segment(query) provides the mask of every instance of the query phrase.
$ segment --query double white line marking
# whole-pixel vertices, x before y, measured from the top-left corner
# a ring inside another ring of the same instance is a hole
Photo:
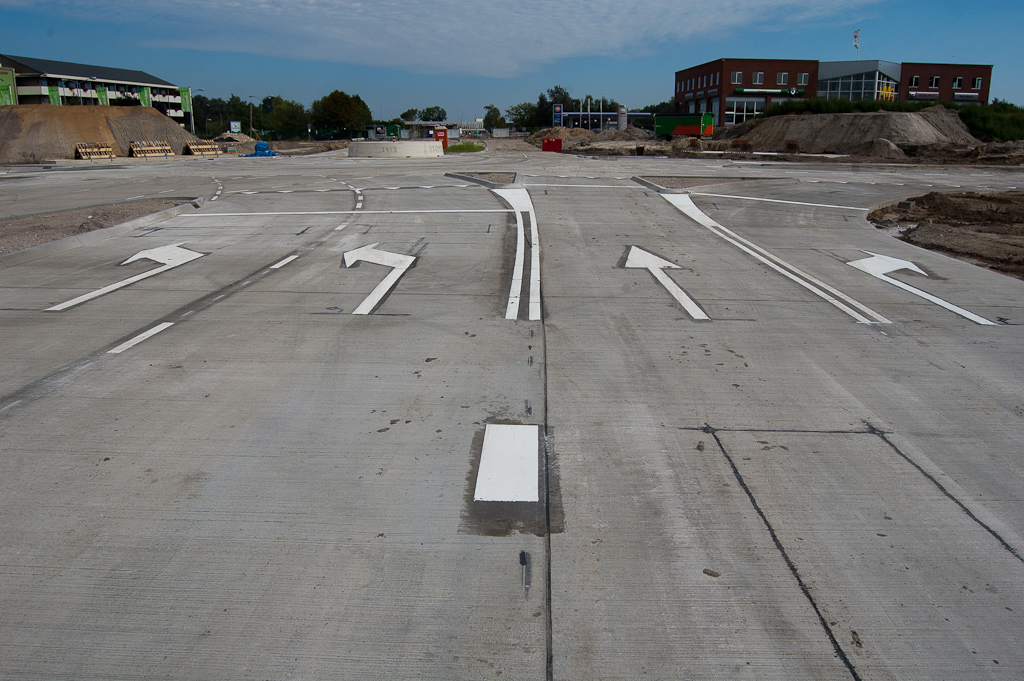
[[[890,324],[891,321],[843,293],[795,267],[718,223],[696,207],[688,194],[661,194],[667,201],[696,222],[779,273],[828,302],[852,317],[859,323],[870,324]]]

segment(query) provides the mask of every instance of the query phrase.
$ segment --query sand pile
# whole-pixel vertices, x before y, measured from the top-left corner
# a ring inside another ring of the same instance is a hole
[[[795,141],[802,153],[832,153],[899,158],[906,152],[917,152],[923,150],[941,150],[948,152],[980,146],[981,142],[972,136],[955,111],[936,106],[917,112],[883,112],[840,114],[797,114],[759,119],[740,125],[722,129],[716,138],[747,140],[755,151],[787,152],[787,142]]]
[[[527,142],[539,147],[542,143],[542,138],[559,138],[572,145],[578,145],[581,143],[588,143],[594,140],[597,134],[583,128],[554,127],[542,129],[526,138]]]
[[[623,130],[606,130],[596,134],[594,138],[597,141],[634,141],[641,142],[653,139],[653,135],[647,131],[634,127]]]
[[[180,154],[186,143],[197,139],[186,131],[172,119],[150,107],[72,106],[53,106],[45,104],[0,107],[0,163],[30,163],[50,159],[74,158],[76,143],[93,142],[109,144],[117,156],[128,156],[130,142],[145,140],[167,141],[176,154]]]

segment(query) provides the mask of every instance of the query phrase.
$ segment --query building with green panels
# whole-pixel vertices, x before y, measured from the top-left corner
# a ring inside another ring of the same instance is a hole
[[[144,106],[151,106],[183,124],[190,107],[188,90],[142,71],[0,54],[0,105],[8,104],[95,105],[116,104],[119,100],[136,99]]]

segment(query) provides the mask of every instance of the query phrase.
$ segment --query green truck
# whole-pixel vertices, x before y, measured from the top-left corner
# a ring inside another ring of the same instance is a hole
[[[675,136],[710,137],[713,132],[714,113],[707,112],[698,114],[686,115],[655,115],[655,136],[664,139],[670,139]]]

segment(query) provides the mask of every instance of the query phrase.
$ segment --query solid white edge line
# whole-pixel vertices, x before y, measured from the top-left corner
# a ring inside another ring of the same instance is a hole
[[[109,350],[107,354],[119,354],[174,325],[172,322],[164,322],[129,340],[113,349]]]
[[[700,192],[688,192],[692,195],[706,196],[713,197],[731,199],[775,203],[793,205],[851,210],[862,211],[870,211],[871,208],[855,207],[827,204],[821,204],[774,199],[755,197],[728,195]]]
[[[307,211],[283,212],[234,213],[182,214],[178,218],[194,218],[241,217],[276,216],[303,215],[340,215],[363,214],[408,214],[431,213],[503,213],[512,212],[508,209],[432,209],[430,210],[379,210],[367,211],[363,210],[357,211]]]
[[[539,427],[535,425],[518,425],[486,424],[484,438],[473,501],[526,502],[539,502],[539,465],[538,461],[539,445]]]
[[[827,292],[811,283],[812,277],[803,274],[796,268],[716,222],[696,206],[687,194],[662,194],[670,203],[693,220],[791,280],[825,300],[852,317],[859,323],[871,324],[876,323],[889,324],[889,320],[829,286],[823,285]],[[868,319],[841,301],[849,302],[874,317],[876,321]]]

